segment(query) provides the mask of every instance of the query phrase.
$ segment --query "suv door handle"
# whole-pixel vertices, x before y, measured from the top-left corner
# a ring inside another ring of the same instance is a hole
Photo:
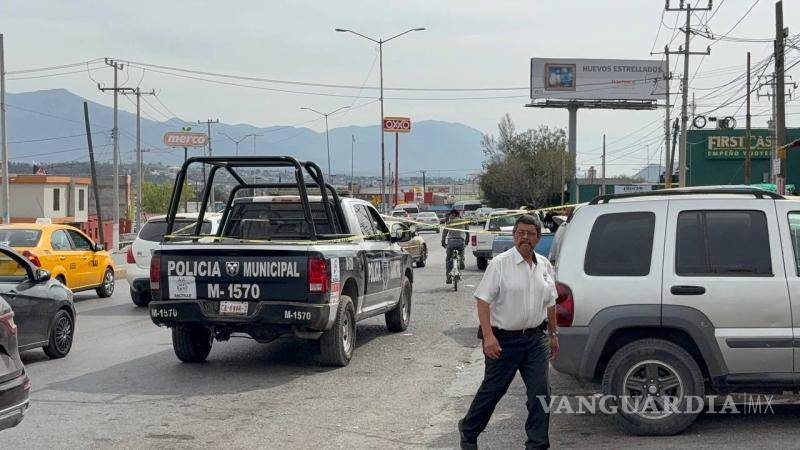
[[[700,286],[672,286],[670,290],[671,294],[676,295],[703,295],[706,291],[704,287]]]
[[[6,296],[11,299],[13,299],[17,296],[17,292],[15,290],[11,290],[6,293]]]

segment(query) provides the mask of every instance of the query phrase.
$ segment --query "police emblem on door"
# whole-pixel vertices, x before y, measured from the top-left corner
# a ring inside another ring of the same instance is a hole
[[[226,262],[226,272],[228,276],[233,277],[237,276],[239,272],[239,263],[238,261],[234,261],[232,262]]]

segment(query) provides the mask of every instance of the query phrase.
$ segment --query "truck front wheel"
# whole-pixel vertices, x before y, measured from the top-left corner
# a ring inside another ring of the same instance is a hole
[[[174,351],[176,355],[181,361],[189,363],[197,363],[205,361],[210,352],[212,345],[212,336],[211,332],[208,328],[202,327],[176,326],[172,328],[172,339]]]
[[[339,305],[335,321],[332,328],[324,333],[320,339],[320,343],[321,359],[324,364],[335,366],[347,366],[351,359],[355,348],[356,330],[354,307],[350,296],[341,295],[339,301]]]

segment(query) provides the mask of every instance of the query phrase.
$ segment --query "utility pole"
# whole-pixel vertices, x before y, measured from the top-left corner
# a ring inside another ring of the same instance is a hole
[[[99,193],[99,187],[97,182],[97,178],[91,134],[88,107],[88,102],[83,102],[84,115],[90,163],[90,169],[92,182],[92,186],[94,195],[96,212],[98,219],[98,234],[100,242],[104,245],[106,245]]]
[[[750,101],[751,87],[751,54],[748,50],[747,57],[746,104],[746,125],[745,148],[744,182],[748,186],[751,182],[751,105]]]
[[[665,119],[665,175],[664,180],[665,184],[665,188],[672,188],[672,174],[674,170],[672,166],[672,159],[670,153],[670,122],[671,104],[670,89],[671,75],[669,57],[669,47],[665,45],[665,54],[667,71],[665,75],[666,106]]]
[[[350,185],[351,195],[354,188],[354,150],[355,138],[354,134],[351,134],[351,172]]]
[[[120,161],[119,154],[118,104],[118,92],[125,92],[134,93],[134,88],[122,88],[118,87],[118,71],[123,70],[124,65],[106,57],[105,63],[114,69],[114,88],[104,88],[98,83],[98,89],[102,92],[109,91],[113,91],[114,95],[113,108],[113,126],[112,130],[113,152],[113,209],[112,240],[112,248],[114,251],[119,250],[119,224],[120,220],[119,187],[119,165]]]
[[[427,192],[426,189],[426,170],[422,170],[421,173],[422,173],[423,191],[423,202],[424,204],[425,193]]]
[[[219,123],[219,119],[212,120],[208,118],[206,121],[202,121],[198,120],[197,123],[200,124],[204,123],[207,124],[207,156],[212,156],[212,151],[211,136],[212,138],[211,129],[211,123]],[[210,201],[211,205],[215,205],[214,192],[213,185],[210,194]],[[205,164],[203,165],[204,177],[206,179],[205,173]],[[216,212],[215,208],[211,209]]]
[[[775,91],[776,111],[776,120],[775,124],[776,132],[776,148],[783,146],[786,142],[785,115],[785,79],[784,75],[785,69],[784,63],[785,41],[786,32],[783,25],[783,15],[782,0],[778,0],[775,5],[776,23],[775,54],[775,77],[776,87]],[[782,155],[779,155],[780,163],[780,170],[777,181],[777,189],[779,194],[784,195],[786,191],[787,170],[788,156],[784,150]]]
[[[140,230],[143,218],[142,215],[142,194],[143,162],[141,146],[140,105],[140,99],[141,95],[156,95],[154,90],[147,92],[141,92],[140,88],[135,88],[133,93],[136,97],[136,165],[137,169],[136,200],[135,207],[136,211],[135,216],[135,225],[134,232]],[[122,93],[127,96],[127,91]]]
[[[561,197],[561,206],[565,205],[565,178],[566,168],[565,164],[566,160],[566,153],[562,153],[561,172],[561,181],[560,185]]]
[[[4,47],[3,34],[0,34],[0,127],[2,127],[2,134],[0,137],[2,148],[2,204],[3,202],[2,216],[3,224],[10,224],[10,192],[8,151],[6,112],[5,91],[5,76]]]
[[[671,52],[674,54],[683,54],[684,58],[684,65],[682,87],[681,126],[681,133],[679,151],[679,187],[686,187],[686,161],[687,145],[688,113],[687,109],[688,105],[689,73],[689,55],[710,55],[710,47],[704,52],[690,52],[691,21],[692,11],[710,11],[712,8],[712,0],[709,0],[707,8],[692,8],[691,3],[684,0],[680,0],[680,4],[678,8],[670,8],[670,0],[667,0],[665,11],[686,11],[686,23],[683,31],[685,35],[685,42],[683,47],[679,47],[678,52]]]
[[[604,133],[603,138],[603,142],[602,165],[602,170],[601,195],[606,195],[606,136]]]

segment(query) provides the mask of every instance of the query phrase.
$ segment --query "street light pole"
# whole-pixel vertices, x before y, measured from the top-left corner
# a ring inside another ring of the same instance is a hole
[[[379,45],[379,62],[380,84],[380,115],[379,128],[381,135],[381,206],[382,212],[387,213],[386,205],[385,156],[385,142],[383,129],[384,107],[383,82],[382,47],[383,44],[408,33],[416,31],[425,31],[426,27],[420,27],[407,30],[387,39],[375,39],[349,29],[335,28],[335,32],[348,32],[371,41]]]
[[[238,156],[238,148],[240,143],[249,137],[258,136],[260,135],[252,134],[247,134],[243,136],[239,139],[238,140],[233,138],[225,133],[221,132],[219,134],[225,137],[235,143],[235,155]],[[254,152],[255,150],[255,137],[254,139]]]
[[[302,110],[306,110],[311,111],[320,115],[324,117],[325,122],[326,136],[327,160],[328,171],[327,175],[330,180],[331,174],[330,146],[329,138],[328,117],[329,116],[341,110],[350,108],[350,106],[345,106],[337,109],[333,111],[327,113],[321,112],[311,108],[305,107],[299,108]]]

